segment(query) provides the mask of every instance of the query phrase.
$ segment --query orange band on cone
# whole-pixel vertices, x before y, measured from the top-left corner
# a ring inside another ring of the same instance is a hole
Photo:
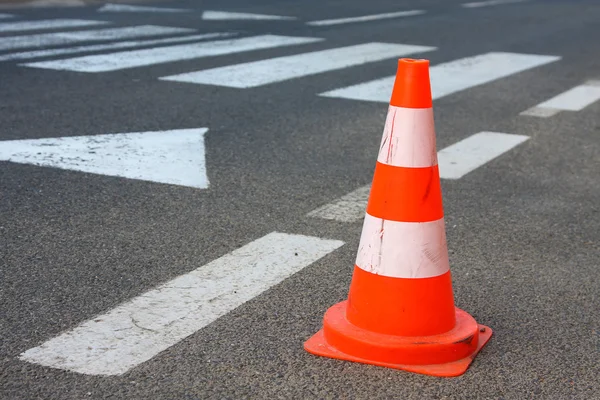
[[[432,107],[432,101],[429,72],[429,61],[420,59],[418,60],[405,58],[399,60],[396,77],[391,97],[390,104],[397,107],[414,108],[428,108]]]
[[[384,334],[407,336],[422,336],[439,334],[451,330],[455,323],[455,313],[450,271],[435,277],[415,279],[390,277],[373,274],[355,266],[348,298],[347,318],[352,324],[367,330]]]
[[[366,211],[371,215],[382,219],[405,222],[426,222],[438,220],[443,217],[442,197],[438,166],[415,168],[397,167],[377,162],[374,175],[369,199]]]

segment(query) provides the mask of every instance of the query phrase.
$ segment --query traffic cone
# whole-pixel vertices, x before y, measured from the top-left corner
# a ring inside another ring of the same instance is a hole
[[[399,369],[434,376],[458,376],[465,372],[474,358],[493,334],[490,328],[479,324],[467,312],[455,307],[446,239],[441,188],[438,166],[428,60],[400,59],[375,169],[351,283],[347,300],[334,305],[325,312],[322,329],[304,343],[304,347],[309,353],[332,358]]]

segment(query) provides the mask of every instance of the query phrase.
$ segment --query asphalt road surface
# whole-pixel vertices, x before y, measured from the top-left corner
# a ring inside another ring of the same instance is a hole
[[[592,0],[549,0],[476,2],[456,1],[238,1],[149,3],[93,5],[87,7],[2,9],[0,19],[0,394],[2,399],[499,399],[600,399],[600,40],[600,3]],[[495,333],[463,376],[440,378],[314,356],[302,349],[305,341],[321,328],[324,311],[347,296],[397,60],[403,56],[429,59],[447,234],[455,303]]]

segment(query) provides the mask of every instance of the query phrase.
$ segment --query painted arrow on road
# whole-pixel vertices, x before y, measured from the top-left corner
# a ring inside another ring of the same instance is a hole
[[[0,142],[0,161],[4,161],[112,176],[204,189],[210,186],[206,171],[204,137],[209,128],[197,128],[160,131],[108,134],[102,135],[35,139],[4,141]]]

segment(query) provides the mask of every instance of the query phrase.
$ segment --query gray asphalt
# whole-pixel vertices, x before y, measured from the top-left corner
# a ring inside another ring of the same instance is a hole
[[[70,72],[22,68],[11,62],[0,63],[0,140],[207,127],[206,148],[211,189],[204,190],[0,162],[0,395],[2,399],[368,399],[600,399],[600,101],[578,112],[564,112],[547,119],[519,116],[520,112],[588,79],[600,79],[600,4],[596,1],[538,1],[468,10],[459,7],[460,1],[240,1],[168,2],[164,6],[193,8],[198,12],[181,15],[96,14],[95,7],[17,10],[30,19],[61,17],[108,19],[124,26],[146,23],[197,28],[204,31],[235,30],[247,35],[264,32],[327,38],[325,42],[90,75]],[[316,93],[388,75],[396,62],[386,61],[256,88],[242,90],[159,81],[155,78],[181,72],[369,41],[395,42],[437,46],[439,50],[427,56],[433,64],[488,51],[512,51],[560,55],[562,60],[434,101],[439,149],[482,130],[524,134],[532,139],[459,180],[441,182],[456,303],[494,331],[494,335],[465,374],[457,378],[438,378],[312,356],[303,350],[303,342],[320,328],[323,314],[329,306],[346,298],[362,225],[307,218],[305,214],[370,182],[387,107],[381,104],[320,97]],[[344,240],[344,246],[120,377],[93,377],[21,362],[17,355],[172,278],[192,270],[274,230]],[[414,17],[326,27],[308,27],[303,20],[365,15],[413,8],[425,8],[429,13]],[[298,16],[300,21],[204,22],[198,18],[204,8]]]

